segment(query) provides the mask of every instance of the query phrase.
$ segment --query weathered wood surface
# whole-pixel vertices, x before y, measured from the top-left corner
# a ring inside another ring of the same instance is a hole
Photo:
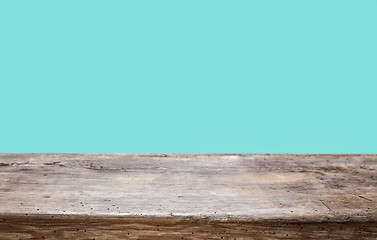
[[[119,239],[324,239],[377,239],[377,155],[177,155],[95,154],[0,154],[0,239]]]

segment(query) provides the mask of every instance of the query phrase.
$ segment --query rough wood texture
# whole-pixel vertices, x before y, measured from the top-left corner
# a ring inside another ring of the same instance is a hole
[[[377,239],[377,155],[164,155],[102,154],[0,154],[0,239],[94,239],[226,239]]]

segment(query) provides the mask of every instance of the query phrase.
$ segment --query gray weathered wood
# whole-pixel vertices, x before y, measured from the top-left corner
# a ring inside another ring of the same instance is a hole
[[[128,228],[135,225],[153,227],[144,233],[143,238],[162,236],[162,239],[180,237],[201,239],[205,238],[236,237],[247,238],[251,236],[267,238],[302,237],[304,232],[306,238],[372,238],[377,238],[377,155],[179,155],[151,154],[147,155],[127,154],[0,154],[0,227],[0,239],[18,239],[16,235],[25,238],[40,238],[41,231],[46,237],[57,238],[52,231],[44,233],[47,222],[55,221],[62,229],[57,230],[64,233],[60,238],[68,238],[73,232],[69,229],[89,221],[95,224],[102,222],[103,230],[107,235],[102,235],[97,231],[97,239],[117,238],[121,236],[110,231],[115,221],[122,222],[127,229],[117,230],[120,235],[132,232],[134,238],[138,238],[137,230]],[[73,238],[87,239],[89,233],[83,231]],[[220,228],[237,232],[221,235],[216,232]],[[154,223],[169,226],[156,231]],[[243,225],[243,229],[249,229],[249,233],[234,230]],[[328,226],[339,229],[330,233]],[[195,226],[195,221],[207,221]],[[173,231],[174,222],[180,226]],[[200,229],[208,235],[199,235]],[[325,230],[312,230],[322,226]],[[198,227],[208,226],[207,231]],[[82,227],[90,230],[90,224]],[[302,226],[309,226],[306,230],[302,231]],[[284,223],[295,224],[283,227]],[[30,228],[33,222],[35,228]],[[121,235],[126,238],[131,235]]]

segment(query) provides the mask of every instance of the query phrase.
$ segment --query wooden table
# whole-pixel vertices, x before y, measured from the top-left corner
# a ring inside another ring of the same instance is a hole
[[[0,154],[0,239],[192,239],[377,239],[377,155],[235,155],[135,154]]]

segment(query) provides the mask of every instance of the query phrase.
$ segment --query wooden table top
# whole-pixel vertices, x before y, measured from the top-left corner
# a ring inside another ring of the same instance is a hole
[[[294,222],[303,223],[330,222],[344,222],[372,223],[377,222],[377,155],[271,155],[201,154],[197,155],[177,154],[0,154],[0,216],[11,218],[23,216],[33,217],[44,216],[59,218],[70,217],[120,218],[155,219],[183,219],[215,221],[220,223],[233,222]]]

